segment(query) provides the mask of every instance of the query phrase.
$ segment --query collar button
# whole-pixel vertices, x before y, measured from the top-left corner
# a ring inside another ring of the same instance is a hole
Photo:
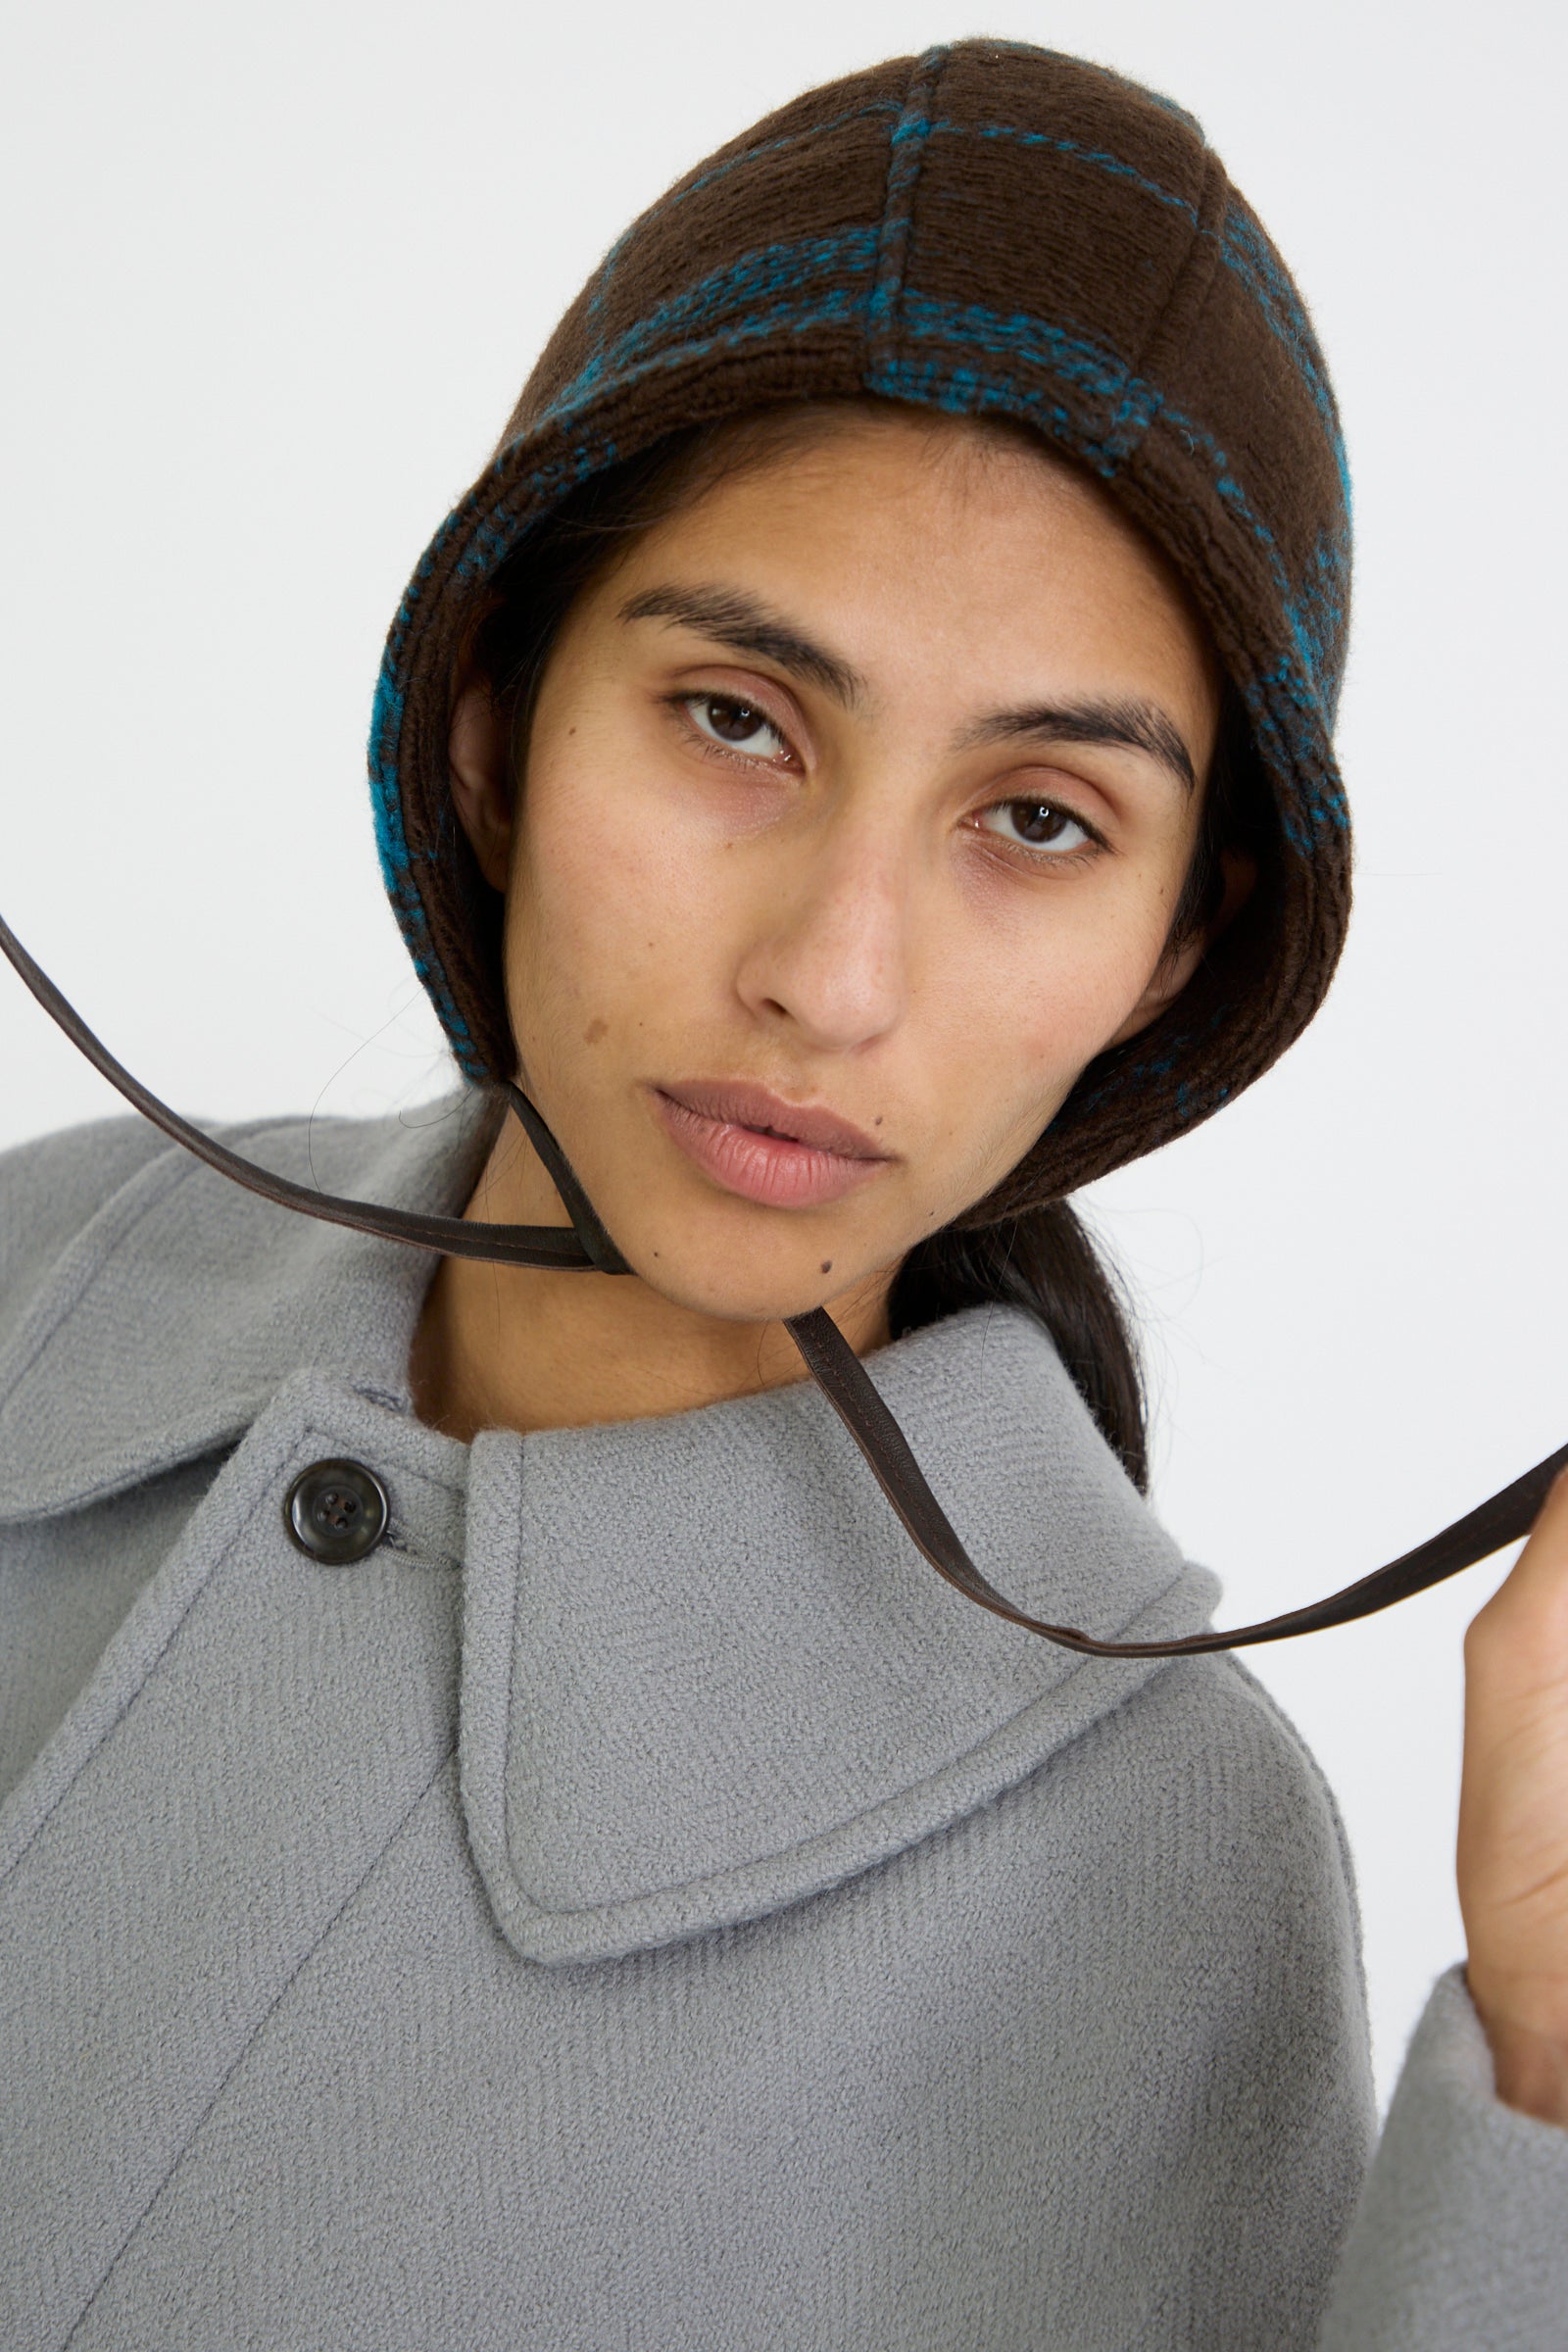
[[[389,1516],[388,1498],[382,1484],[367,1466],[347,1458],[329,1458],[311,1464],[292,1482],[284,1505],[285,1530],[298,1550],[325,1564],[350,1564],[365,1558],[384,1536]]]

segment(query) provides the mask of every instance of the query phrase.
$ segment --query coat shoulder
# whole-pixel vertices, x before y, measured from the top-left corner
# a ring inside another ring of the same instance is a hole
[[[220,1187],[222,1183],[143,1117],[125,1116],[79,1124],[21,1144],[0,1154],[0,1348],[15,1338],[39,1295],[53,1287],[68,1265],[74,1247],[95,1231],[118,1250],[131,1237],[145,1213],[182,1180],[194,1176]],[[310,1123],[295,1117],[212,1127],[214,1136],[244,1152],[262,1138],[286,1140],[294,1130],[304,1134]],[[363,1131],[365,1122],[317,1122],[317,1133],[329,1126]]]
[[[1291,2117],[1333,2109],[1344,2170],[1332,2194],[1344,2220],[1370,2146],[1373,2089],[1362,1937],[1351,1854],[1338,1802],[1308,1743],[1265,1687],[1233,1652],[1172,1660],[1098,1729],[1111,1749],[1095,1775],[1111,1793],[1101,1837],[1116,1840],[1125,1863],[1125,1929],[1154,1980],[1174,1969],[1188,1989],[1190,2019],[1232,2094],[1231,2114],[1268,2111],[1271,2130],[1289,2130]]]
[[[208,1235],[221,1264],[225,1310],[232,1312],[234,1288],[247,1282],[267,1294],[285,1287],[304,1261],[314,1266],[332,1228],[285,1214],[203,1164],[141,1117],[126,1116],[74,1126],[0,1152],[0,1352],[16,1341],[46,1295],[75,1292],[74,1260],[114,1261],[123,1270],[144,1260],[146,1277],[165,1295],[201,1294],[205,1275],[199,1234]],[[459,1213],[488,1130],[463,1097],[443,1098],[413,1120],[398,1115],[377,1119],[284,1115],[209,1126],[211,1136],[246,1157],[257,1152],[268,1167],[307,1188]]]
[[[1329,1782],[1303,1737],[1260,1680],[1232,1651],[1172,1660],[1104,1724],[1105,1737],[1129,1742],[1128,1787],[1183,1817],[1179,1867],[1200,1881],[1215,1923],[1236,1904],[1282,1923],[1304,1905],[1359,1984],[1361,1955],[1352,1863],[1344,1823]]]
[[[77,1234],[155,1159],[174,1149],[144,1118],[126,1116],[80,1124],[16,1145],[0,1154],[0,1335],[9,1334],[30,1298]]]
[[[1071,1873],[1103,1869],[1106,1855],[1117,1856],[1120,1949],[1157,1977],[1176,1967],[1219,2037],[1239,2049],[1288,2049],[1309,2010],[1370,2083],[1360,1924],[1351,1857],[1337,1800],[1305,1740],[1260,1682],[1233,1654],[1174,1658],[1103,1713],[1000,1802],[1013,1819],[1000,1830],[1017,1870],[1064,1861]]]
[[[0,1518],[31,1519],[77,1508],[234,1440],[294,1371],[312,1365],[387,1395],[403,1393],[410,1334],[429,1273],[429,1253],[278,1206],[136,1119],[117,1119],[57,1133],[0,1156]],[[213,1139],[311,1192],[460,1214],[489,1130],[460,1097],[377,1120],[284,1116],[212,1127]]]

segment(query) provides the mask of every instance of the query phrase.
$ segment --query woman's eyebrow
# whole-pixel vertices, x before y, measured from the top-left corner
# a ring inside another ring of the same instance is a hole
[[[758,600],[741,591],[718,586],[685,586],[657,585],[630,597],[617,609],[621,620],[662,619],[687,626],[736,651],[769,659],[785,670],[810,680],[850,709],[868,693],[865,679],[847,662],[823,648]],[[1120,746],[1145,751],[1166,767],[1189,792],[1197,787],[1196,769],[1184,739],[1167,713],[1157,705],[1139,698],[1125,697],[1025,707],[989,714],[963,731],[954,748],[963,751],[1022,737],[1062,744]]]
[[[1130,697],[1028,707],[993,713],[964,731],[955,748],[965,750],[1024,737],[1060,744],[1120,746],[1145,751],[1169,770],[1189,793],[1197,787],[1197,775],[1192,757],[1178,728],[1159,705]]]
[[[685,625],[736,651],[770,659],[785,670],[811,681],[847,707],[853,707],[866,691],[866,681],[851,664],[813,642],[759,601],[742,592],[726,588],[661,585],[637,593],[619,607],[620,619],[660,618]]]

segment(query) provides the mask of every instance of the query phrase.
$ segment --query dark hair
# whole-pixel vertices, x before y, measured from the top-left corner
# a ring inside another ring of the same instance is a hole
[[[590,478],[567,496],[498,567],[466,637],[461,665],[487,681],[509,727],[514,776],[522,776],[532,716],[551,648],[573,604],[621,549],[718,480],[818,427],[824,409],[895,408],[898,404],[867,401],[776,407],[689,428]],[[1045,1326],[1103,1438],[1141,1493],[1149,1484],[1147,1407],[1131,1313],[1119,1279],[1102,1259],[1079,1214],[1059,1199],[986,1227],[939,1230],[911,1247],[890,1287],[889,1317],[894,1339],[970,1304],[997,1302],[1021,1306]],[[1215,913],[1223,893],[1222,852],[1253,831],[1244,785],[1250,740],[1241,697],[1226,683],[1218,746],[1205,783],[1200,828],[1169,933],[1169,950],[1185,945]],[[501,984],[499,898],[475,906],[498,988]],[[970,428],[1039,445],[1020,425],[989,421]]]

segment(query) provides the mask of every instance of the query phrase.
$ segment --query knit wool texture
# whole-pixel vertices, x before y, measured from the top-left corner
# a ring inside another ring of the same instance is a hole
[[[977,39],[888,62],[813,89],[760,122],[678,180],[611,249],[562,320],[525,385],[494,458],[421,557],[389,635],[371,726],[370,776],[383,876],[405,939],[466,1077],[479,1083],[516,1066],[497,949],[496,896],[482,880],[450,802],[447,745],[453,662],[485,583],[570,489],[673,431],[773,403],[872,395],[963,416],[1009,417],[1096,476],[1173,564],[1250,714],[1256,789],[1272,828],[1258,887],[1175,1003],[1143,1034],[1099,1055],[1019,1166],[956,1223],[983,1226],[1063,1195],[1187,1131],[1270,1067],[1320,1005],[1343,945],[1349,904],[1349,827],[1331,739],[1346,652],[1350,546],[1348,473],[1335,400],[1305,308],[1281,259],[1188,113],[1107,70],[1022,43]]]

